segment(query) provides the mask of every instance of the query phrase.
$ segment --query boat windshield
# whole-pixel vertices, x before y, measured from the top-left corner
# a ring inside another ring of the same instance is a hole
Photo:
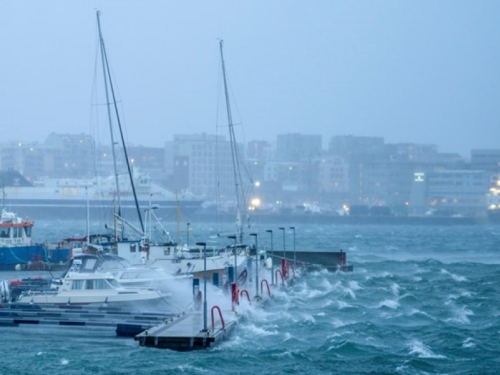
[[[132,266],[131,265],[127,260],[123,259],[105,259],[100,266],[101,269],[105,270],[120,269],[124,269],[129,268]]]
[[[117,280],[113,279],[107,279],[106,281],[114,288],[120,288],[121,286]]]

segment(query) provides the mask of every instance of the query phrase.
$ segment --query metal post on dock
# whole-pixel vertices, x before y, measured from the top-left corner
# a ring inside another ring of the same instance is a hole
[[[256,296],[257,300],[259,297],[259,276],[258,272],[259,266],[259,256],[258,241],[258,237],[257,233],[250,233],[250,236],[255,237],[256,257]]]
[[[203,331],[206,332],[208,331],[207,326],[207,292],[206,285],[207,279],[206,268],[206,243],[204,242],[200,242],[195,244],[198,246],[202,246],[203,247],[204,267],[204,291],[203,295],[204,299],[203,306],[203,323],[204,323],[203,327]]]
[[[186,233],[186,242],[188,248],[189,246],[189,240],[190,228],[190,224],[188,221],[186,224],[187,228]]]
[[[270,233],[271,237],[271,285],[274,285],[274,272],[273,267],[274,269],[273,263],[274,265],[273,259],[274,255],[273,240],[273,230],[266,230],[267,233]]]
[[[281,227],[278,229],[283,231],[283,256],[286,260],[286,251],[285,234],[285,228],[283,227]]]
[[[294,268],[296,265],[296,240],[295,231],[295,227],[290,227],[290,228],[293,232],[293,244],[294,260]]]
[[[234,280],[231,281],[236,282],[237,278],[237,253],[236,244],[237,246],[236,239],[237,239],[236,235],[230,235],[226,237],[230,239],[234,239],[234,250],[233,248],[234,254],[234,260],[235,258],[234,265],[234,269],[233,276]]]

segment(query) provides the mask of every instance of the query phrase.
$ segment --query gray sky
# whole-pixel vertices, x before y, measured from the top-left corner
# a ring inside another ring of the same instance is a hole
[[[118,0],[4,1],[0,1],[0,117],[2,125],[2,140],[43,141],[50,132],[89,133],[97,37],[95,10],[100,8],[104,38],[123,109],[128,139],[135,144],[161,146],[176,133],[215,133],[220,74],[218,38],[225,39],[225,59],[234,99],[235,122],[242,122],[246,141],[257,139],[275,140],[276,135],[287,133],[322,134],[325,144],[332,135],[360,135],[385,137],[386,142],[412,142],[437,144],[442,152],[457,152],[467,157],[472,148],[499,148],[500,92],[500,1],[357,1],[353,0],[335,1],[250,0],[246,1],[129,1]]]

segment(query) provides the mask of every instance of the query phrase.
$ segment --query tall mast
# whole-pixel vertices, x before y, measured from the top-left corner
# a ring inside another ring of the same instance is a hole
[[[110,129],[111,145],[115,180],[116,188],[116,193],[118,201],[118,216],[121,216],[121,207],[119,182],[119,178],[117,166],[117,161],[115,147],[116,144],[114,138],[113,124],[111,110],[111,103],[109,99],[108,78],[107,80],[106,68],[105,55],[106,57],[105,49],[105,45],[101,30],[100,17],[100,11],[96,11],[97,18],[99,37],[102,64],[104,85],[105,89],[106,103],[109,128]]]
[[[118,177],[116,162],[115,151],[114,147],[115,145],[112,128],[110,103],[108,96],[108,79],[109,81],[109,86],[113,100],[114,109],[120,135],[126,163],[131,186],[134,198],[136,209],[140,223],[142,232],[144,233],[144,226],[136,192],[131,168],[122,128],[113,85],[111,78],[110,70],[103,38],[102,35],[100,21],[100,12],[97,10],[97,17],[102,61],[106,95],[111,137],[115,175],[115,181],[117,186],[118,204],[118,215],[121,216],[121,204],[119,188]]]
[[[86,222],[87,230],[87,239],[86,243],[87,247],[89,246],[90,242],[90,210],[89,203],[90,205],[89,199],[88,186],[85,186],[86,199],[87,209],[86,217],[87,223]]]
[[[246,203],[243,191],[243,187],[241,174],[239,166],[239,158],[236,140],[234,132],[234,126],[233,124],[231,110],[229,94],[227,82],[223,50],[223,40],[220,40],[220,49],[221,59],[223,78],[226,107],[228,122],[229,134],[233,169],[233,173],[235,184],[235,188],[237,208],[237,220],[236,225],[240,243],[243,243],[243,227],[241,217],[241,206]]]

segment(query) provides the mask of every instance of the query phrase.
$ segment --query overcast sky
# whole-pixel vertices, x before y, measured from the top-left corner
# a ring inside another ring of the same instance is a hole
[[[237,1],[130,1],[116,0],[2,1],[0,5],[0,113],[2,140],[43,141],[49,133],[89,133],[97,42],[96,9],[100,9],[104,38],[123,110],[128,140],[135,145],[161,146],[176,134],[215,133],[220,79],[219,37],[223,39],[226,64],[232,92],[235,122],[242,123],[246,141],[263,138],[275,142],[276,135],[288,133],[321,134],[325,144],[334,135],[378,136],[390,143],[409,142],[437,144],[442,152],[457,152],[467,157],[473,148],[500,148],[500,1],[353,1],[299,1],[259,0]]]

